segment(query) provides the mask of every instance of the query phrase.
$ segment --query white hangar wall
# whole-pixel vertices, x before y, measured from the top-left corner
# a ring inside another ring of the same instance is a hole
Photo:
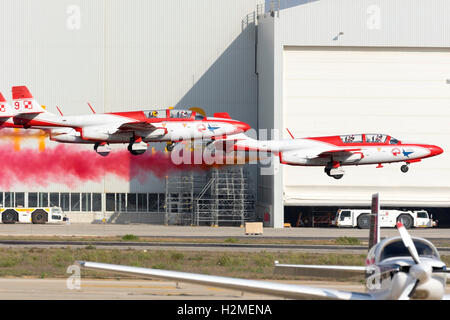
[[[283,227],[283,205],[368,205],[371,193],[380,192],[383,204],[397,206],[450,206],[450,133],[448,125],[450,96],[450,39],[449,35],[450,25],[445,13],[450,10],[450,3],[443,1],[428,2],[424,1],[313,1],[271,14],[259,15],[258,50],[258,73],[260,79],[273,75],[273,81],[260,82],[258,101],[265,100],[267,105],[273,104],[273,112],[259,113],[259,122],[279,130],[287,138],[286,126],[296,137],[329,135],[359,132],[382,132],[404,140],[435,144],[444,148],[444,154],[411,166],[410,172],[403,174],[396,163],[377,170],[374,166],[345,167],[346,175],[339,181],[330,178],[323,173],[323,168],[309,168],[280,166],[271,180],[262,181],[263,186],[259,186],[259,195],[265,192],[264,199],[271,199],[274,227]],[[261,36],[261,30],[269,30],[268,37]]]
[[[158,1],[136,0],[131,1],[119,0],[5,0],[0,3],[0,38],[4,47],[0,52],[0,90],[10,101],[12,85],[27,85],[40,103],[47,106],[48,111],[57,113],[55,106],[59,105],[66,116],[91,112],[86,103],[90,102],[98,112],[129,111],[174,106],[178,108],[201,107],[210,115],[215,112],[227,112],[234,118],[247,122],[253,127],[257,125],[255,117],[257,110],[255,63],[255,34],[254,13],[257,7],[258,0],[170,0]],[[101,194],[105,210],[105,193],[164,193],[164,181],[154,177],[143,183],[136,180],[127,181],[111,176],[106,176],[99,181],[78,184],[73,188],[56,183],[44,186],[37,184],[30,186],[19,182],[0,192],[9,191],[22,193],[35,192],[68,193],[76,195],[82,193]],[[37,141],[24,139],[21,146],[37,148]],[[46,147],[51,148],[57,144],[46,141]]]

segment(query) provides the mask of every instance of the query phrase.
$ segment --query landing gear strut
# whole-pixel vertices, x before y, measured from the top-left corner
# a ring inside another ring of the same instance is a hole
[[[401,168],[400,168],[403,173],[404,173],[408,172],[409,168],[409,164],[404,164],[406,165],[402,165]]]
[[[334,162],[331,162],[325,167],[324,172],[329,176],[334,178],[335,179],[340,179],[344,176],[344,172],[345,173],[340,164],[340,162],[332,161]]]

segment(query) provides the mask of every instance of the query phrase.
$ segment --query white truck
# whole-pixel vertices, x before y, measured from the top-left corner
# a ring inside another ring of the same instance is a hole
[[[6,224],[21,223],[46,224],[44,223],[59,223],[67,220],[67,217],[64,216],[61,207],[50,207],[28,208],[4,207],[0,207],[0,216],[1,222]]]
[[[432,217],[425,210],[413,211],[389,210],[380,210],[379,215],[379,221],[380,227],[395,227],[398,220],[401,221],[406,228],[417,227],[433,227],[437,225],[437,221],[433,221]],[[332,223],[334,225],[338,227],[357,227],[363,229],[369,228],[370,222],[370,209],[339,209],[336,214],[336,216]]]

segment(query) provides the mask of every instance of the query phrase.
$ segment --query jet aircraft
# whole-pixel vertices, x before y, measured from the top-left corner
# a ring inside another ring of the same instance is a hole
[[[327,175],[336,179],[342,178],[344,174],[343,166],[378,164],[377,168],[383,167],[383,163],[405,162],[401,167],[401,171],[405,173],[409,170],[409,164],[419,162],[423,159],[441,154],[444,150],[438,146],[427,144],[420,144],[403,142],[391,136],[384,134],[352,134],[331,136],[302,138],[294,139],[292,135],[292,139],[261,141],[253,139],[244,134],[239,134],[213,143],[218,150],[222,148],[229,152],[233,150],[270,152],[278,156],[281,164],[300,166],[325,166],[324,171]]]
[[[13,121],[4,122],[2,126],[43,129],[48,131],[51,140],[59,142],[93,144],[95,151],[104,156],[110,153],[110,143],[128,143],[128,149],[132,154],[137,155],[144,153],[147,149],[147,142],[166,142],[168,151],[172,150],[176,142],[202,139],[211,141],[216,138],[244,132],[250,129],[249,125],[243,122],[231,119],[227,112],[215,113],[213,117],[207,117],[190,110],[160,109],[124,112],[114,112],[102,114],[95,113],[92,108],[93,114],[70,116],[56,115],[47,111],[35,100],[26,86],[12,86],[13,108],[14,114],[7,114]]]

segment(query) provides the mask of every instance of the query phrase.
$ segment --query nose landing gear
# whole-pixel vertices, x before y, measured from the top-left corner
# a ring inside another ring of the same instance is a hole
[[[403,165],[402,164],[401,168],[400,168],[403,173],[404,173],[408,172],[409,168],[409,164],[408,163]]]
[[[166,147],[166,148],[168,152],[172,152],[175,146],[175,143],[174,143],[170,141],[171,142],[167,142]]]

